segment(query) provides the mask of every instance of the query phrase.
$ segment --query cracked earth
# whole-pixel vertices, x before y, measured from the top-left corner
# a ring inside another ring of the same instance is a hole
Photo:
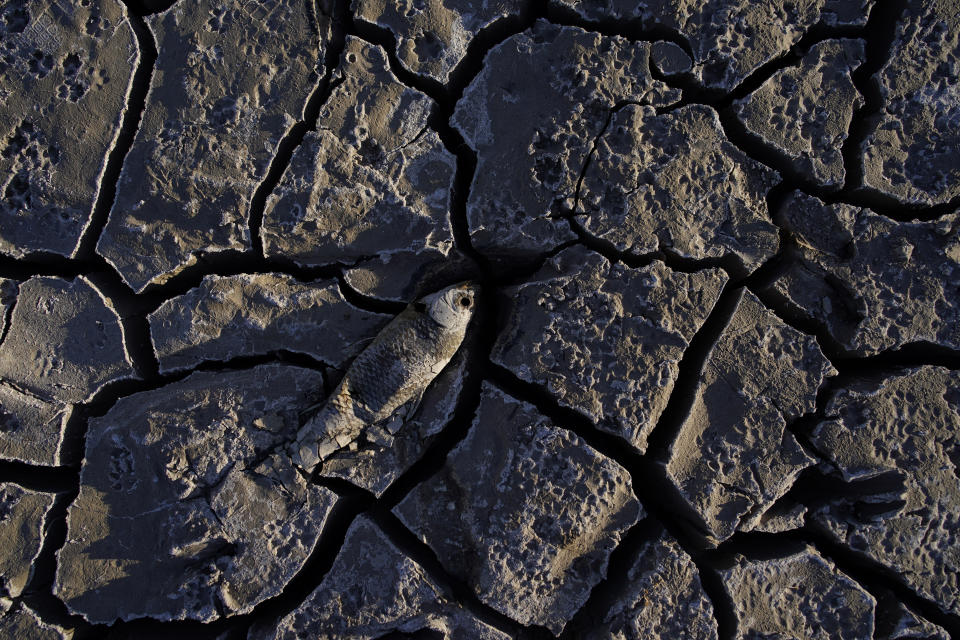
[[[960,9],[950,0],[658,0],[642,4],[611,0],[198,0],[6,0],[0,13],[0,635],[11,638],[408,639],[960,639]],[[291,463],[286,447],[369,342],[412,300],[466,279],[482,286],[467,337],[453,360],[395,425],[365,433],[308,476]]]

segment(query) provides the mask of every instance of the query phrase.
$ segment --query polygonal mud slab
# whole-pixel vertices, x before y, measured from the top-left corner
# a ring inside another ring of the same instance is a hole
[[[17,302],[11,313],[7,336],[0,347],[0,457],[41,465],[56,465],[64,423],[70,414],[72,405],[87,400],[110,381],[134,376],[134,372],[126,353],[118,317],[92,285],[82,277],[69,281],[51,277],[34,277],[20,284]]]
[[[328,19],[320,14],[316,23],[307,5],[296,0],[279,0],[263,3],[240,0],[205,0],[181,4],[146,20],[157,41],[158,59],[140,128],[125,161],[115,201],[97,249],[136,291],[195,262],[199,254],[248,248],[250,241],[247,220],[251,197],[265,174],[282,138],[302,116],[308,97],[316,85],[327,40]]]
[[[720,573],[733,602],[738,629],[737,638],[749,639],[768,638],[802,638],[806,640],[873,640],[875,599],[858,584],[811,548],[787,556],[766,560],[749,560],[739,555],[733,568]]]
[[[361,349],[389,321],[390,317],[356,308],[344,299],[335,280],[302,283],[284,274],[244,274],[235,276],[206,276],[199,286],[183,295],[168,300],[149,316],[151,335],[162,372],[193,367],[202,361],[227,360],[239,356],[255,355],[281,350],[306,353],[331,366],[341,366]]]
[[[717,630],[712,603],[703,590],[698,571],[692,560],[669,534],[662,530],[659,535],[643,545],[633,559],[627,577],[628,582],[622,594],[610,603],[601,619],[585,633],[586,640],[630,640],[652,638],[676,640],[717,640]]]
[[[70,257],[89,221],[110,152],[118,136],[135,67],[139,61],[139,49],[122,4],[113,0],[94,0],[81,3],[65,0],[51,2],[12,0],[0,8],[0,218],[0,251],[16,258],[43,251]]]
[[[786,428],[787,423],[816,409],[816,394],[825,376],[837,373],[820,351],[815,339],[784,324],[748,292],[739,299],[736,311],[708,357],[701,374],[694,402],[673,444],[666,469],[669,477],[701,516],[713,536],[722,541],[738,530],[750,530],[763,523],[764,512],[791,487],[800,471],[815,463]]]
[[[960,546],[955,542],[960,528],[960,373],[936,367],[922,367],[880,379],[854,384],[838,392],[827,405],[825,415],[832,417],[819,424],[810,439],[820,452],[833,461],[845,481],[872,479],[880,481],[877,494],[847,499],[841,494],[811,515],[837,541],[889,567],[917,592],[954,615],[960,614],[960,590],[954,577],[960,569]]]
[[[72,406],[52,399],[45,399],[33,394],[25,392],[0,381],[0,459],[15,460],[37,465],[57,465],[59,452],[65,425],[72,412]]]
[[[865,102],[852,81],[852,71],[865,61],[864,40],[842,39],[824,41],[811,48],[798,65],[780,70],[746,98],[734,103],[735,113],[749,131],[789,158],[794,169],[806,179],[824,186],[839,187],[844,185],[845,171],[841,149],[848,135],[853,114]]]
[[[85,400],[110,381],[131,376],[133,370],[125,351],[118,317],[98,291],[82,276],[71,281],[50,277],[34,277],[21,284],[6,338],[0,348],[0,379],[48,402],[74,403]]]
[[[501,19],[519,16],[527,4],[519,0],[499,0],[492,2],[484,0],[405,0],[398,2],[383,0],[353,0],[350,6],[355,17],[389,30],[397,40],[397,56],[404,67],[418,74],[428,76],[443,84],[450,80],[450,73],[464,58],[468,46],[478,32]]]
[[[482,601],[523,624],[539,624],[558,634],[586,600],[593,586],[605,576],[608,557],[624,532],[642,516],[642,509],[632,493],[629,473],[618,464],[596,452],[571,433],[552,424],[529,404],[518,402],[485,383],[478,412],[468,437],[451,453],[439,473],[415,489],[395,509],[401,520],[433,549],[446,570],[472,587]]]
[[[418,272],[444,260],[454,247],[448,211],[455,164],[455,157],[445,150],[437,134],[426,126],[433,102],[425,95],[400,83],[390,70],[384,49],[349,36],[335,81],[340,81],[321,111],[316,131],[309,133],[295,153],[278,186],[267,201],[262,232],[265,255],[289,258],[302,265],[341,263],[352,264],[375,257],[401,259],[408,279],[389,284],[390,276],[397,278],[395,266],[379,270],[390,287],[385,289],[377,278],[365,289],[366,293],[396,297],[415,286]]]
[[[429,577],[422,567],[405,555],[365,516],[361,516],[351,526],[333,566],[313,593],[291,613],[272,625],[252,628],[248,640],[298,640],[304,638],[327,638],[341,640],[372,640],[384,638],[426,638],[440,640],[508,640],[509,636],[480,621],[458,604],[453,596]]]
[[[616,112],[597,146],[597,151],[583,178],[576,212],[583,227],[590,233],[614,244],[619,250],[645,254],[663,248],[694,259],[734,256],[748,270],[753,270],[778,251],[778,230],[770,221],[764,196],[778,180],[778,174],[753,160],[727,141],[715,110],[699,104],[658,116],[653,108],[630,105]]]
[[[895,38],[885,66],[873,76],[879,84],[884,103],[875,128],[863,144],[864,184],[908,204],[928,205],[948,202],[960,197],[960,84],[956,81],[960,72],[960,14],[953,0],[909,0],[905,11],[899,16]]]
[[[55,591],[70,610],[95,623],[149,616],[160,620],[191,619],[206,621],[248,611],[261,601],[279,594],[310,554],[335,498],[328,490],[307,484],[290,464],[282,445],[292,440],[299,426],[297,412],[322,396],[322,375],[315,371],[286,365],[264,365],[244,371],[195,373],[182,381],[120,399],[105,416],[90,421],[79,495],[69,510],[67,540],[60,552]]]
[[[869,211],[842,204],[828,205],[811,196],[797,192],[784,205],[782,217],[786,226],[798,241],[800,258],[770,287],[806,316],[819,322],[840,345],[858,355],[869,355],[915,342],[928,342],[960,350],[960,215],[946,215],[937,221],[901,223]]]
[[[16,597],[21,594],[31,575],[33,561],[39,553],[44,537],[44,523],[47,512],[54,502],[53,494],[36,492],[11,483],[0,483],[0,597]]]
[[[372,430],[369,426],[356,442],[358,446],[353,450],[349,447],[342,448],[322,463],[320,476],[344,479],[379,496],[405,471],[422,457],[435,437],[451,420],[464,387],[467,370],[467,344],[464,344],[451,361],[426,389],[417,408],[409,404],[398,409],[386,424],[378,424]]]
[[[0,637],[6,638],[10,640],[70,640],[73,636],[73,631],[43,622],[35,612],[21,602],[0,614]]]
[[[561,404],[586,414],[601,428],[624,438],[641,452],[646,449],[647,439],[666,405],[677,377],[679,362],[690,341],[710,313],[727,279],[720,270],[706,270],[690,274],[673,272],[658,261],[637,270],[610,263],[607,259],[578,245],[560,252],[527,282],[505,292],[510,301],[507,326],[498,338],[490,358],[521,378],[546,387]]]
[[[606,37],[574,28],[553,26],[541,21],[532,29],[506,40],[488,53],[482,71],[467,88],[456,107],[452,121],[479,158],[466,207],[473,247],[491,255],[540,253],[575,237],[565,220],[549,217],[568,206],[594,138],[600,133],[612,107],[624,100],[645,104],[667,104],[680,96],[649,75],[649,43],[632,43],[618,37]]]
[[[739,0],[702,0],[695,2],[671,0],[652,0],[645,2],[630,0],[550,0],[550,4],[557,9],[571,11],[588,20],[617,23],[638,22],[645,29],[667,29],[678,32],[679,37],[688,43],[694,58],[694,75],[704,86],[726,90],[732,89],[761,66],[787,53],[812,26],[819,25],[836,26],[865,24],[873,0],[776,0],[764,2],[743,2]]]

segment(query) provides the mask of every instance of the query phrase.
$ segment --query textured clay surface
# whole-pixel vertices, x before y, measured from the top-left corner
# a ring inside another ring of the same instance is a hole
[[[678,95],[651,77],[649,69],[649,45],[539,22],[532,29],[511,38],[491,50],[483,70],[467,88],[451,119],[479,159],[467,205],[467,215],[473,247],[493,255],[547,250],[574,236],[565,220],[551,216],[564,206],[570,206],[577,184],[577,178],[594,138],[600,134],[611,109],[621,101],[655,104],[668,103]],[[548,75],[540,72],[545,68],[552,70]]]
[[[14,0],[0,8],[0,251],[18,258],[41,252],[72,256],[94,210],[109,154],[117,140],[135,68],[141,57],[122,3],[112,0],[93,0],[81,3]]]
[[[793,554],[767,560],[750,560],[740,556],[732,568],[720,574],[733,601],[738,629],[737,638],[808,638],[812,640],[870,640],[873,636],[874,598],[855,582],[810,548]]]
[[[519,15],[526,5],[519,0],[407,0],[400,2],[385,0],[353,0],[351,6],[356,17],[389,30],[396,38],[398,59],[409,70],[444,83],[450,79],[450,74],[465,57],[470,41],[483,29],[498,21]]]
[[[804,315],[825,326],[831,337],[846,349],[860,355],[870,355],[917,342],[930,343],[954,349],[960,348],[960,217],[949,214],[931,222],[898,222],[868,210],[842,204],[828,205],[814,197],[797,192],[791,195],[784,207],[785,225],[797,238],[800,257],[772,287]]]
[[[476,420],[468,438],[452,452],[446,464],[435,477],[417,489],[396,508],[401,519],[435,551],[442,564],[476,590],[481,599],[524,624],[533,622],[559,633],[588,596],[623,531],[637,520],[643,511],[630,491],[630,479],[625,469],[591,449],[577,437],[552,424],[529,404],[518,402],[492,387],[485,386]],[[486,558],[478,567],[474,564],[476,557]]]
[[[0,616],[0,632],[3,636],[12,640],[71,640],[74,632],[43,622],[36,613],[24,605],[20,605],[16,610],[6,609]]]
[[[361,517],[348,531],[341,550],[326,577],[298,608],[271,627],[253,630],[249,640],[316,638],[341,638],[353,640],[368,640],[393,637],[417,637],[456,640],[460,638],[474,638],[478,640],[507,640],[509,636],[481,622],[454,602],[446,590],[435,583],[421,566],[405,555],[368,519]]]
[[[649,2],[635,2],[631,0],[550,0],[551,4],[592,21],[636,21],[648,28],[665,27],[685,40],[694,54],[694,73],[705,86],[729,90],[741,82],[759,67],[784,54],[811,27],[818,24],[833,26],[857,25],[865,23],[872,0],[801,0],[794,2],[781,0],[759,3],[741,2],[737,0],[653,0]]]
[[[54,0],[5,0],[0,7],[0,638],[19,640],[303,640],[946,640],[960,637],[960,15],[956,0]]]
[[[56,464],[63,426],[74,404],[88,399],[109,382],[134,376],[134,372],[125,349],[119,318],[89,281],[81,277],[71,281],[50,277],[35,277],[20,284],[15,306],[10,314],[5,338],[0,346],[0,415],[0,449],[6,457],[36,464]]]
[[[80,493],[70,508],[68,538],[61,552],[55,591],[71,610],[94,622],[143,617],[207,620],[250,610],[255,604],[278,593],[308,557],[335,498],[328,490],[306,484],[277,449],[297,427],[296,408],[314,401],[323,379],[319,372],[289,366],[266,365],[248,370],[229,373],[195,373],[183,381],[121,400],[105,416],[92,421],[87,438],[87,462],[81,475]],[[152,540],[149,545],[130,544],[139,540]]]
[[[423,271],[447,257],[453,246],[448,212],[451,183],[455,169],[453,156],[445,150],[437,134],[426,126],[432,103],[426,95],[401,84],[389,70],[385,50],[352,37],[347,42],[335,80],[339,83],[322,109],[316,133],[309,133],[265,208],[263,233],[266,255],[285,257],[304,265],[365,262],[369,272],[359,289],[389,297],[405,297],[417,284],[415,279],[396,283],[395,259],[402,263],[404,273],[421,278]]]
[[[581,248],[570,248],[553,257],[532,279],[508,293],[511,311],[507,327],[500,335],[492,353],[493,361],[512,370],[519,378],[543,385],[557,396],[559,403],[585,413],[603,429],[621,436],[641,452],[669,397],[683,352],[710,312],[727,278],[718,269],[689,274],[673,272],[659,263],[634,271]]]
[[[11,483],[0,483],[0,565],[0,588],[4,597],[17,597],[22,593],[31,575],[31,564],[39,553],[43,538],[43,527],[44,519],[53,502],[54,495],[32,491]]]
[[[363,341],[370,339],[390,318],[356,308],[344,299],[334,281],[303,283],[282,274],[247,274],[227,277],[206,276],[198,287],[181,296],[168,300],[149,317],[151,333],[161,371],[191,368],[204,361],[225,360],[287,348],[304,353],[333,366],[339,366],[360,350]]]
[[[590,640],[626,640],[635,638],[668,637],[680,640],[716,640],[718,636],[711,603],[703,589],[697,569],[692,560],[669,534],[662,532],[659,536],[647,542],[638,549],[627,574],[627,586],[622,595],[609,604],[600,624],[590,629],[584,636]]]
[[[948,612],[960,612],[960,590],[951,577],[960,569],[960,552],[955,539],[958,514],[952,507],[960,497],[960,375],[941,368],[925,367],[842,389],[828,403],[826,415],[837,416],[816,426],[811,442],[832,461],[845,482],[880,478],[876,493],[853,497],[839,496],[813,514],[815,521],[841,543],[886,565],[916,589]]]
[[[853,114],[864,102],[853,83],[851,74],[865,59],[864,41],[848,39],[827,41],[812,48],[798,66],[781,70],[737,106],[738,115],[748,130],[790,158],[793,169],[812,182],[832,187],[843,186],[845,175],[841,148],[847,138]]]
[[[863,144],[864,183],[907,204],[935,204],[957,199],[960,195],[960,91],[956,80],[960,69],[960,12],[951,0],[920,1],[910,0],[900,17],[888,60],[875,76],[883,98],[883,107],[874,130]]]
[[[146,105],[135,142],[127,155],[111,212],[97,249],[136,291],[153,282],[159,282],[197,260],[197,255],[249,247],[248,212],[252,195],[265,174],[282,138],[301,116],[311,87],[319,80],[315,65],[326,44],[328,24],[312,20],[303,3],[283,0],[260,7],[250,2],[203,1],[179,4],[150,19],[148,26],[156,42],[158,56]]]
[[[834,373],[812,337],[805,337],[778,319],[749,292],[741,299],[735,312],[704,365],[693,406],[674,443],[666,473],[703,519],[713,536],[721,540],[738,530],[750,530],[763,522],[764,511],[791,487],[798,473],[815,462],[784,427],[802,414],[814,412],[817,391],[825,374]]]
[[[691,106],[659,117],[654,109],[629,106],[614,114],[607,130],[599,140],[595,158],[586,171],[578,196],[577,218],[588,232],[613,244],[619,250],[642,254],[665,248],[689,259],[718,258],[732,254],[751,271],[777,252],[777,228],[769,221],[764,196],[777,180],[776,174],[746,157],[726,140],[715,112],[707,107]]]

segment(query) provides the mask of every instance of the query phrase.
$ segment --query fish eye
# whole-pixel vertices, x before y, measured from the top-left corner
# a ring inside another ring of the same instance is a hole
[[[464,296],[459,299],[459,303],[461,307],[465,308],[469,308],[470,307],[472,303],[471,299],[467,296]]]

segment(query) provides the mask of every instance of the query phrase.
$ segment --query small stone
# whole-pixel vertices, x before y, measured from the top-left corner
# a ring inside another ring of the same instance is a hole
[[[515,400],[485,384],[477,414],[467,438],[450,453],[442,469],[429,480],[417,486],[394,510],[404,523],[431,547],[446,570],[473,589],[482,601],[524,625],[539,624],[558,634],[589,597],[590,591],[605,575],[609,555],[625,531],[644,514],[633,494],[628,472],[540,414],[530,405]],[[447,506],[451,501],[458,505],[452,517]]]
[[[32,573],[32,564],[40,551],[44,536],[44,523],[47,512],[53,504],[54,495],[36,492],[11,483],[0,483],[0,595],[12,598],[20,596]]]
[[[825,376],[837,373],[822,354],[815,339],[782,323],[749,291],[739,299],[736,311],[708,357],[701,374],[695,400],[672,447],[666,473],[695,510],[699,512],[713,537],[722,541],[738,530],[750,530],[762,524],[764,512],[791,487],[799,472],[816,462],[803,450],[785,425],[801,415],[815,411],[816,394]]]
[[[735,112],[748,130],[788,157],[794,169],[807,180],[827,187],[840,187],[844,185],[845,172],[841,150],[848,135],[854,111],[865,103],[852,81],[852,71],[865,61],[864,40],[826,40],[812,47],[797,66],[782,69],[769,78],[761,87],[742,100],[735,102]]]
[[[493,348],[492,361],[507,368],[522,379],[546,387],[562,405],[585,413],[602,429],[621,436],[641,452],[646,449],[647,439],[666,405],[678,374],[678,364],[690,341],[709,315],[727,279],[720,270],[706,270],[690,274],[673,272],[658,261],[637,270],[608,262],[604,257],[578,246],[561,251],[527,282],[505,292],[510,301],[507,325]]]
[[[727,91],[733,89],[757,69],[783,55],[815,26],[864,26],[873,0],[775,0],[763,2],[744,2],[740,0],[702,0],[694,3],[671,0],[651,0],[644,2],[629,0],[549,0],[555,9],[575,12],[579,17],[590,21],[621,23],[640,22],[644,28],[653,30],[665,28],[676,32],[689,43],[693,53],[695,77],[706,87]]]
[[[280,350],[304,353],[332,366],[342,366],[365,346],[389,320],[390,316],[369,312],[355,307],[345,300],[334,280],[303,283],[283,274],[268,273],[231,276],[206,276],[199,286],[182,295],[168,300],[148,317],[152,339],[162,372],[195,367],[200,362],[263,354]]]
[[[944,612],[960,615],[960,590],[954,577],[960,569],[960,547],[956,542],[960,519],[960,372],[929,366],[854,384],[837,392],[827,405],[824,416],[831,416],[816,427],[810,441],[834,462],[844,481],[875,479],[876,493],[865,495],[840,491],[811,516],[829,535],[852,550],[886,566],[923,597],[937,603]]]
[[[659,105],[674,102],[680,95],[649,75],[649,43],[633,43],[618,37],[607,37],[570,27],[556,27],[539,20],[532,29],[507,39],[488,53],[482,70],[465,90],[455,109],[452,121],[479,158],[466,206],[472,245],[490,256],[537,255],[575,237],[566,221],[553,215],[562,212],[563,202],[574,197],[577,182],[595,137],[599,136],[612,109],[622,101]]]
[[[616,112],[597,146],[597,151],[584,176],[580,192],[578,218],[586,231],[615,245],[620,250],[643,254],[665,249],[693,259],[735,257],[750,272],[778,251],[778,229],[770,222],[765,196],[778,180],[777,174],[747,157],[726,139],[715,110],[698,104],[658,116],[653,108],[630,105]]]
[[[499,0],[493,3],[481,0],[402,0],[398,2],[383,0],[353,0],[351,7],[355,17],[389,30],[397,40],[397,56],[404,67],[417,74],[427,76],[443,84],[450,82],[450,74],[463,59],[472,40],[481,30],[505,18],[518,18],[527,5],[519,0]]]
[[[657,638],[675,640],[716,640],[718,636],[712,603],[703,590],[698,571],[692,560],[669,534],[662,530],[658,536],[642,546],[633,559],[627,577],[627,585],[622,595],[610,603],[599,624],[593,624],[584,637],[588,640],[631,640],[645,638]]]
[[[289,259],[301,265],[347,264],[353,266],[377,259],[402,264],[402,273],[393,269],[387,278],[406,277],[385,287],[376,281],[365,292],[373,295],[410,286],[420,271],[439,267],[453,251],[453,240],[449,217],[450,197],[456,161],[427,123],[434,103],[427,96],[402,84],[392,73],[384,49],[349,36],[335,81],[339,81],[320,113],[317,130],[307,134],[266,205],[262,232],[265,255]]]
[[[733,602],[737,625],[737,639],[778,638],[802,638],[810,640],[873,640],[875,599],[859,585],[810,547],[789,556],[767,560],[749,560],[739,555],[733,568],[720,573]]]
[[[0,252],[18,258],[46,252],[71,257],[91,216],[108,158],[119,134],[134,71],[139,63],[139,49],[123,4],[114,0],[92,0],[81,3],[63,1],[9,0],[0,9]]]
[[[947,215],[934,222],[897,222],[868,210],[841,204],[828,205],[811,196],[796,191],[783,207],[784,224],[797,240],[800,257],[771,288],[807,317],[821,324],[838,343],[858,356],[871,355],[912,343],[928,342],[952,349],[960,349],[960,254],[954,250],[960,245],[960,214]]]
[[[71,281],[50,277],[35,277],[21,283],[17,303],[11,316],[9,331],[0,348],[0,378],[10,385],[49,404],[77,403],[88,399],[104,385],[112,381],[133,376],[134,372],[125,351],[119,320],[115,312],[97,290],[82,276]]]
[[[297,408],[310,405],[322,391],[321,373],[288,365],[262,365],[249,370],[193,373],[182,381],[122,398],[102,417],[90,420],[79,494],[69,510],[67,539],[60,553],[54,592],[71,611],[96,624],[151,616],[159,620],[210,620],[250,611],[257,604],[280,593],[309,557],[336,498],[331,491],[308,483],[291,465],[285,447],[298,430]],[[255,427],[255,419],[283,415],[284,429],[276,433]]]
[[[280,142],[302,116],[312,89],[320,82],[318,71],[328,41],[329,19],[298,0],[275,0],[263,3],[244,0],[204,0],[176,5],[164,12],[145,18],[157,44],[158,58],[144,112],[135,141],[126,158],[112,209],[96,250],[114,266],[128,284],[138,292],[151,283],[160,283],[197,260],[201,254],[250,248],[250,234],[247,223],[251,199],[277,153]]]
[[[692,70],[693,63],[689,55],[679,46],[671,42],[665,41],[659,41],[651,44],[651,60],[653,64],[660,73],[668,77],[681,76],[688,73]]]
[[[0,617],[0,637],[7,638],[11,640],[70,640],[73,636],[73,631],[49,624],[41,620],[34,611],[21,602],[16,608],[5,611]]]
[[[898,16],[894,41],[885,64],[873,77],[879,86],[884,102],[877,124],[863,144],[864,184],[906,204],[932,205],[955,201],[960,195],[960,84],[956,80],[960,72],[960,15],[953,0],[909,0],[903,13]]]
[[[405,555],[365,516],[360,516],[351,526],[334,563],[318,587],[291,613],[269,625],[255,625],[248,636],[249,640],[299,640],[305,638],[326,638],[366,640],[413,637],[443,640],[508,640],[509,636],[476,619],[428,576],[425,570]]]

